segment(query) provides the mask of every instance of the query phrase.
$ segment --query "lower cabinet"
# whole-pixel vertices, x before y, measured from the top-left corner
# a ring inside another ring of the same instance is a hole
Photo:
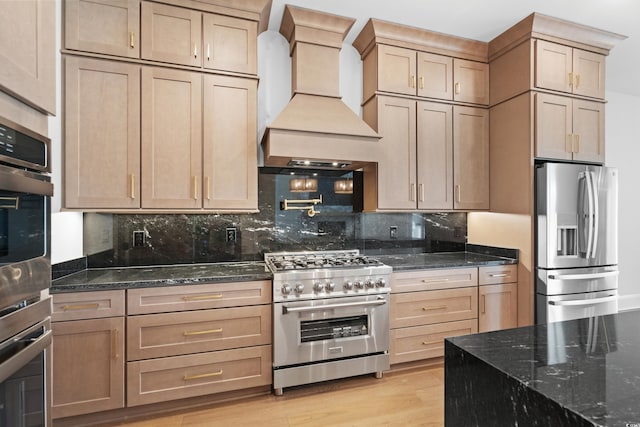
[[[478,325],[478,331],[483,332],[518,327],[517,305],[518,301],[517,288],[517,265],[507,265],[496,267],[481,267],[479,277],[479,286],[478,290],[479,296]]]
[[[52,356],[52,418],[60,418],[120,408],[124,407],[125,332],[124,313],[124,291],[88,292],[53,295],[52,329],[53,333]]]
[[[475,333],[478,329],[478,268],[461,268],[403,272],[393,273],[391,283],[390,330],[390,363],[394,364],[444,356],[444,338],[454,336]]]

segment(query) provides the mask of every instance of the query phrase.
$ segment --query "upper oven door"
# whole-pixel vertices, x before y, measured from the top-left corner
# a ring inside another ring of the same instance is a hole
[[[389,294],[378,295],[356,296],[278,303],[274,303],[274,367],[320,361],[387,351],[389,343]]]
[[[0,302],[0,310],[7,306],[36,295],[40,290],[48,287],[50,282],[50,238],[49,234],[50,222],[50,198],[53,193],[53,187],[48,176],[0,165]]]

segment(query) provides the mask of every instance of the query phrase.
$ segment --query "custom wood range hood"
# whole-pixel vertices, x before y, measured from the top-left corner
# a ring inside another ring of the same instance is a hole
[[[381,138],[347,106],[343,103],[339,94],[339,55],[344,38],[354,23],[354,19],[286,5],[280,31],[290,43],[290,54],[292,58],[292,98],[282,112],[266,129],[262,142],[265,166],[290,167],[304,167],[320,169],[356,170],[376,161],[376,146]]]

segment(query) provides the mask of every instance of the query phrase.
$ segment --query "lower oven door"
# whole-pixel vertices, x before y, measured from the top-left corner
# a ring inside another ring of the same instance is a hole
[[[388,351],[389,341],[389,294],[378,295],[354,296],[303,301],[279,302],[274,304],[274,367],[283,366],[357,356]]]

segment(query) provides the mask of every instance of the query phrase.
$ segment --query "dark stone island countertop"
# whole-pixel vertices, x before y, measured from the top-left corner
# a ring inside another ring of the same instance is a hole
[[[612,426],[640,426],[640,323],[640,310],[609,315],[451,338],[445,340],[445,426],[451,426]]]
[[[383,263],[392,267],[394,271],[416,270],[425,269],[466,267],[472,267],[491,266],[509,264],[514,264],[518,262],[517,258],[512,258],[469,252],[446,252],[442,253],[430,253],[410,254],[388,255],[372,256]]]

